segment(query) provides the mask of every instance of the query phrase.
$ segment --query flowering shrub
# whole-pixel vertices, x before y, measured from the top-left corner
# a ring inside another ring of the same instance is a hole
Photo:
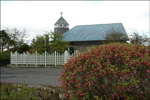
[[[150,47],[146,47],[141,45],[126,44],[114,43],[110,43],[112,44],[103,45],[96,47],[91,48],[90,50],[86,52],[80,53],[73,58],[69,60],[68,61],[63,67],[61,77],[62,87],[64,90],[68,99],[87,100],[105,100],[109,99],[122,100],[127,100],[125,99],[131,100],[136,99],[134,100],[143,99],[150,100]]]

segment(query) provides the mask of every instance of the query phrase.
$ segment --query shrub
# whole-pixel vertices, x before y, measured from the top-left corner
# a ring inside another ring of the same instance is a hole
[[[14,86],[10,83],[5,83],[4,85],[0,85],[1,90],[0,95],[0,97],[1,95],[0,100],[37,100],[37,97],[31,94],[33,94],[33,92],[37,89],[35,88],[27,87],[26,88],[25,83],[22,83],[20,87],[18,85],[14,85]]]
[[[106,44],[96,47],[91,48],[90,50],[86,52],[80,53],[73,58],[69,60],[68,61],[63,67],[61,76],[62,86],[65,92],[67,97],[70,99],[74,99],[93,100],[105,100],[109,99],[122,100],[130,99],[128,100],[138,99],[142,99],[150,100],[150,48],[145,46],[140,45],[126,44],[115,43],[111,43],[112,44]]]
[[[10,51],[8,51],[1,53],[0,56],[0,60],[10,60]]]
[[[0,66],[5,66],[10,63],[10,51],[4,51],[6,52],[0,53]]]

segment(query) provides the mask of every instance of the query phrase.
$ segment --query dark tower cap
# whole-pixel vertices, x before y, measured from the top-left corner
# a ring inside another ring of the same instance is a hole
[[[60,12],[61,16],[58,20],[54,25],[58,24],[62,24],[69,25],[66,20],[62,17],[62,11],[61,14]]]

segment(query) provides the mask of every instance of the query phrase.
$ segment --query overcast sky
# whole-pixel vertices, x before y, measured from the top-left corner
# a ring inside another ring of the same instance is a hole
[[[99,24],[116,23],[123,23],[124,26],[127,32],[130,33],[130,29],[135,29],[141,32],[142,31],[146,32],[148,36],[150,32],[149,28],[150,26],[150,15],[149,11],[150,7],[150,1],[1,1],[1,29],[5,29],[7,28],[12,29],[16,28],[21,31],[25,28],[27,32],[30,36],[29,39],[31,40],[37,36],[35,35],[41,35],[46,31],[54,31],[54,25],[56,21],[61,17],[60,12],[63,12],[63,16],[70,26],[69,27],[70,29],[77,25]]]

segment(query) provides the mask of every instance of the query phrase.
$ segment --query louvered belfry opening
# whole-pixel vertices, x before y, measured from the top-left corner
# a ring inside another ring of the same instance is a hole
[[[55,25],[54,32],[54,33],[58,34],[62,34],[68,31],[69,29],[69,25],[67,21],[63,18],[62,13],[61,11],[60,15],[61,13],[61,16],[54,25]]]

